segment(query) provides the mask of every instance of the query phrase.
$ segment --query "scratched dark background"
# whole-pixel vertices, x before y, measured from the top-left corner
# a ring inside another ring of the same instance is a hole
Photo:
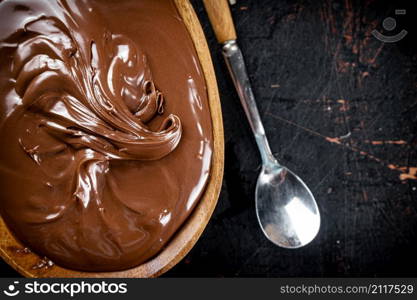
[[[322,226],[318,236],[310,245],[298,250],[287,250],[276,247],[264,237],[257,223],[254,204],[254,188],[261,164],[255,143],[224,64],[217,44],[200,1],[192,1],[204,28],[212,53],[221,96],[224,121],[226,151],[224,184],[216,211],[200,240],[187,257],[165,276],[357,276],[417,276],[417,270],[417,88],[417,60],[415,24],[416,12],[404,2],[358,1],[335,1],[237,0],[232,12],[241,46],[260,111],[271,146],[278,159],[303,178],[316,196],[322,216]],[[370,34],[374,28],[387,35],[395,35],[403,29],[409,31],[405,39],[393,44],[383,43]],[[383,29],[382,22],[387,17],[394,17],[398,26],[390,32]],[[395,9],[406,9],[406,15],[395,15]]]
[[[169,277],[200,277],[357,276],[377,276],[382,277],[417,276],[417,76],[416,72],[417,60],[415,25],[416,12],[404,1],[342,1],[238,0],[232,11],[240,43],[263,121],[274,153],[280,161],[302,177],[316,196],[322,216],[322,226],[318,236],[310,245],[298,250],[287,250],[276,247],[264,237],[257,223],[254,202],[255,183],[260,169],[260,159],[248,125],[225,67],[217,44],[200,0],[192,0],[202,23],[212,54],[221,96],[224,121],[226,150],[224,183],[215,213],[199,241],[186,258],[164,276]],[[409,32],[402,40],[392,44],[380,42],[370,33],[374,28],[387,35],[394,35],[404,29]],[[386,17],[394,17],[398,26],[392,31],[383,30],[382,23]],[[19,276],[2,261],[0,267],[3,276]],[[406,9],[406,15],[395,15],[395,9]]]

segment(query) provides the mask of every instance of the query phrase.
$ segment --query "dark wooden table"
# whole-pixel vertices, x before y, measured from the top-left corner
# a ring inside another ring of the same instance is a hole
[[[216,211],[201,239],[187,257],[165,276],[417,276],[417,76],[416,72],[417,60],[415,27],[412,21],[416,11],[400,2],[362,1],[284,1],[238,0],[232,11],[240,42],[259,107],[273,151],[279,160],[302,177],[316,196],[322,215],[322,226],[317,239],[304,248],[297,250],[285,250],[272,245],[262,234],[257,222],[254,207],[254,190],[260,163],[256,147],[242,110],[200,1],[192,1],[204,28],[212,53],[221,95],[225,129],[226,157],[224,184]],[[392,44],[380,42],[370,33],[374,28],[387,35],[394,35],[405,29],[409,33],[402,40]],[[396,19],[396,28],[390,32],[382,28],[383,21],[387,16]],[[406,15],[395,15],[395,9],[406,9]]]
[[[310,245],[298,250],[287,250],[276,247],[264,237],[257,223],[254,207],[254,189],[260,166],[260,159],[243,112],[200,1],[194,0],[193,4],[203,25],[212,53],[221,95],[225,130],[226,155],[224,184],[216,211],[201,238],[185,259],[164,276],[171,277],[213,277],[247,276],[258,277],[296,276],[417,276],[417,102],[416,47],[412,42],[416,37],[413,21],[417,12],[405,3],[373,1],[340,1],[238,0],[232,11],[240,42],[259,107],[273,151],[281,162],[300,175],[311,188],[318,201],[322,216],[322,226],[318,236]],[[409,34],[396,43],[383,43],[370,34],[374,28],[387,35],[394,35],[405,29]],[[397,20],[396,28],[390,31],[383,29],[383,20],[390,16]],[[18,276],[3,262],[0,268],[3,276]],[[395,15],[395,9],[406,9],[406,15]]]

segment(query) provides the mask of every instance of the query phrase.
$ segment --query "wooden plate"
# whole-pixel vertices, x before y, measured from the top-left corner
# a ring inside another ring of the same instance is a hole
[[[0,255],[7,263],[24,276],[29,277],[157,277],[171,268],[187,254],[197,241],[207,224],[216,205],[222,182],[224,161],[224,142],[222,117],[217,85],[210,54],[206,40],[197,16],[188,0],[174,0],[180,14],[190,34],[196,49],[205,78],[208,91],[208,98],[213,128],[213,142],[214,142],[211,172],[205,193],[189,217],[163,250],[154,258],[136,267],[122,271],[112,272],[84,272],[67,269],[56,265],[50,267],[46,266],[42,267],[42,258],[31,252],[24,251],[24,245],[17,241],[6,226],[2,218],[0,216]]]

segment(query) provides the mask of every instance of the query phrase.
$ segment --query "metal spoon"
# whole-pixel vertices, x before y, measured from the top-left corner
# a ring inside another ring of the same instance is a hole
[[[287,168],[279,164],[271,152],[259,114],[247,74],[242,54],[236,42],[236,35],[227,0],[203,0],[207,12],[218,41],[223,44],[222,52],[236,89],[254,135],[262,158],[262,170],[258,178],[255,195],[256,201],[256,211],[258,220],[264,234],[269,240],[279,246],[286,248],[298,248],[304,246],[314,239],[320,228],[320,214],[314,197],[309,189],[301,179]]]

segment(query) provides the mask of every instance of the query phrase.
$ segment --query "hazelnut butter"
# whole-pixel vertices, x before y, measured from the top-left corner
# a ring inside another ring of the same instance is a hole
[[[213,143],[211,119],[204,76],[191,38],[172,0],[36,0],[28,1],[2,0],[0,7],[0,213],[9,229],[24,246],[66,268],[88,271],[112,271],[134,267],[156,255],[166,244],[183,223],[202,195],[209,176]]]

